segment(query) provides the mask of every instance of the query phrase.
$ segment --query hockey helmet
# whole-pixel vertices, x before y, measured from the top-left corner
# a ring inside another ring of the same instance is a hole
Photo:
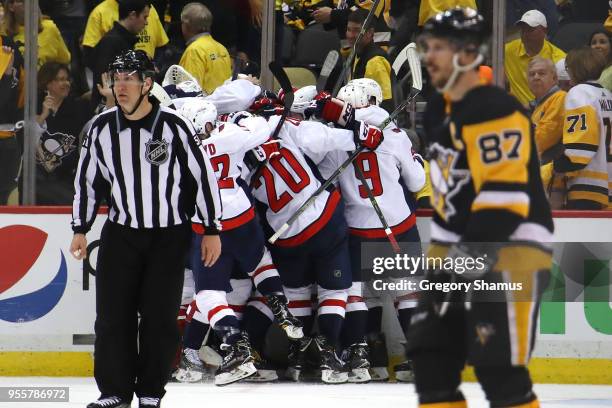
[[[114,60],[108,65],[108,72],[111,73],[111,81],[113,77],[112,73],[116,72],[139,73],[142,80],[147,77],[153,77],[155,73],[155,68],[153,63],[146,53],[141,50],[128,50],[116,56]]]
[[[355,108],[361,108],[366,107],[370,105],[370,100],[368,95],[363,86],[353,84],[347,84],[340,89],[337,95],[337,98],[352,105]]]
[[[216,106],[212,103],[199,98],[194,98],[184,104],[183,104],[179,110],[179,114],[181,115],[193,124],[197,134],[207,136],[217,125],[217,111]],[[207,130],[207,125],[211,126]]]
[[[353,84],[362,87],[366,94],[371,104],[379,105],[383,102],[383,97],[382,90],[378,82],[370,78],[360,78],[349,81],[349,84]],[[376,100],[373,103],[372,99]]]
[[[294,94],[294,100],[290,110],[295,113],[299,113],[303,114],[306,109],[311,106],[311,104],[317,94],[316,86],[312,85],[308,85],[301,88],[297,90]]]
[[[439,13],[430,19],[425,23],[423,30],[423,34],[438,37],[448,38],[463,45],[471,44],[477,47],[483,43],[486,37],[486,31],[484,19],[476,10],[469,8],[456,7]]]

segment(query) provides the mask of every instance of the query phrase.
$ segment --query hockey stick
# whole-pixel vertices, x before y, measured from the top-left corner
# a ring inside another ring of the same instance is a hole
[[[307,201],[303,203],[289,219],[279,228],[277,232],[270,237],[268,241],[273,244],[307,208],[311,206],[319,195],[333,183],[365,148],[361,146],[351,153],[349,156],[329,178],[311,195]],[[414,54],[408,58],[411,71],[420,73],[412,76],[413,80],[411,92],[407,99],[402,102],[378,127],[382,131],[391,123],[422,90],[422,81],[420,71],[420,62],[416,53],[414,49]]]
[[[317,92],[320,92],[324,90],[328,80],[329,76],[336,65],[339,57],[339,53],[335,50],[331,50],[327,55],[322,67],[319,77],[317,81],[316,86]]]
[[[376,10],[381,0],[375,0],[366,18],[363,23],[359,33],[351,50],[351,52],[347,58],[344,62],[342,70],[334,86],[332,93],[334,97],[338,94],[339,90],[342,86],[347,78],[354,59],[357,51],[357,47],[362,38],[365,34],[366,30],[366,27],[369,27],[371,20],[374,18]]]

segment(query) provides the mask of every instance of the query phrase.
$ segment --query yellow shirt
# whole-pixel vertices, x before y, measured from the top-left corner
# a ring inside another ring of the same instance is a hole
[[[46,62],[57,62],[63,64],[69,64],[71,59],[71,55],[63,39],[59,30],[53,21],[49,19],[43,18],[41,22],[42,29],[38,35],[38,69]],[[20,26],[17,33],[14,37],[15,43],[20,43],[19,50],[24,56],[25,42],[25,30],[24,26]]]
[[[420,190],[415,194],[417,201],[424,197],[430,197],[431,199],[432,193],[432,188],[430,176],[430,166],[428,161],[423,159],[426,178],[426,179],[425,183],[421,190]]]
[[[231,60],[227,49],[221,44],[213,39],[210,34],[206,33],[190,43],[181,58],[179,64],[195,77],[198,81],[203,90],[210,94],[219,86],[231,76]]]
[[[529,89],[527,79],[527,68],[529,63],[534,56],[528,56],[520,38],[505,44],[505,51],[504,68],[510,87],[510,93],[516,97],[523,105],[527,105],[529,101],[533,100],[535,97]],[[549,41],[545,40],[543,46],[538,55],[543,58],[552,60],[555,63],[566,56],[565,52],[551,44]]]
[[[420,5],[419,14],[418,25],[423,26],[427,20],[439,13],[446,10],[453,8],[457,6],[464,7],[469,7],[477,10],[476,0],[422,0]]]
[[[391,65],[383,56],[373,56],[367,63],[365,69],[364,78],[369,78],[375,80],[380,85],[384,101],[392,98],[391,78]],[[358,62],[358,58],[355,57],[354,67]]]
[[[532,122],[535,128],[535,140],[539,155],[562,141],[563,131],[563,127],[565,119],[565,113],[564,108],[566,92],[562,90],[558,90],[547,98],[545,101],[536,107],[531,117]]]
[[[104,0],[90,13],[85,30],[83,40],[83,45],[93,48],[107,32],[111,30],[115,21],[118,21],[119,13],[117,0]],[[144,50],[152,59],[154,57],[155,49],[166,45],[169,41],[158,14],[153,6],[151,5],[146,27],[138,34],[138,41],[134,49]]]

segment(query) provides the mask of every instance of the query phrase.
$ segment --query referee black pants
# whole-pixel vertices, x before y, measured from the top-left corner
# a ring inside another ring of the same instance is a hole
[[[184,259],[188,250],[191,236],[191,229],[189,224],[165,228],[145,229],[134,229],[107,221],[102,231],[96,271],[96,305],[94,375],[99,389],[103,397],[116,395],[131,401],[134,392],[139,397],[162,397],[165,392],[164,387],[168,380],[179,339],[176,321],[181,300],[184,270]]]

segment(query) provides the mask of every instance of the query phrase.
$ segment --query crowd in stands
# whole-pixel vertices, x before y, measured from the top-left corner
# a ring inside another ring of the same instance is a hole
[[[72,176],[75,171],[78,141],[84,125],[104,105],[112,104],[112,97],[103,77],[109,62],[120,52],[133,48],[143,50],[155,60],[159,82],[170,65],[179,64],[195,77],[204,91],[209,95],[235,72],[260,75],[263,0],[202,0],[191,2],[184,0],[39,0],[41,15],[38,24],[38,100],[37,121],[41,130],[37,158],[37,204],[66,205],[71,203]],[[612,54],[611,50],[612,3],[604,0],[585,0],[507,0],[507,33],[504,65],[507,89],[531,112],[542,169],[543,179],[555,208],[604,209],[608,207],[608,167],[612,161],[607,154],[594,170],[592,156],[599,157],[599,153],[589,151],[601,145],[609,151],[610,135],[599,129],[612,131],[604,109],[596,109],[593,99],[585,95],[591,91],[580,84],[599,84],[603,90],[612,90]],[[275,0],[275,56],[286,66],[298,66],[312,72],[315,80],[328,50],[337,49],[346,58],[374,1],[296,0]],[[360,42],[351,76],[373,78],[383,90],[383,107],[391,112],[402,97],[405,71],[392,72],[392,63],[402,48],[417,37],[425,21],[440,11],[455,6],[476,8],[492,22],[493,2],[481,0],[381,0],[375,20]],[[0,9],[0,160],[0,205],[9,202],[9,195],[19,184],[24,94],[25,75],[23,70],[25,0],[4,0]],[[333,87],[342,63],[341,57],[326,87]],[[483,81],[490,82],[493,76],[490,67],[482,66]],[[575,115],[583,122],[570,126]],[[403,127],[416,126],[403,119]],[[434,89],[423,92],[423,101]]]

